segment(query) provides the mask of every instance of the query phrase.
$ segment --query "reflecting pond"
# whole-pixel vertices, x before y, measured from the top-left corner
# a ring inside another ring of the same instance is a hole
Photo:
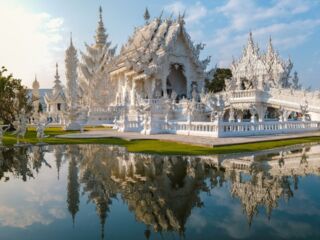
[[[296,146],[248,154],[205,156],[165,156],[129,153],[122,147],[103,145],[59,145],[9,149],[0,149],[0,239],[144,239],[320,239],[320,145]]]

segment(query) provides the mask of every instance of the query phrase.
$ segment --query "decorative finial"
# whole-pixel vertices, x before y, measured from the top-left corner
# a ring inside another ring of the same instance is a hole
[[[58,63],[56,63],[56,76],[55,77],[57,81],[59,78],[60,78],[58,68]]]
[[[96,43],[97,45],[102,46],[106,44],[107,35],[105,33],[106,31],[104,27],[102,15],[102,8],[100,5],[99,10],[99,17],[98,26],[96,32],[96,37],[95,35]]]
[[[159,15],[159,20],[161,20],[163,15],[164,10],[162,10],[160,16]]]
[[[148,8],[146,7],[144,15],[144,18],[146,22],[147,24],[150,19],[150,14]]]
[[[185,9],[182,16],[182,19],[184,19],[186,15],[186,9]]]
[[[99,10],[99,17],[102,22],[102,7],[100,5]]]
[[[70,46],[74,45],[73,44],[72,36],[72,32],[70,32]]]

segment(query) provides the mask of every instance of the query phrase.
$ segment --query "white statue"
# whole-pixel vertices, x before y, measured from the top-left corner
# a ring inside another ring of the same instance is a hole
[[[148,105],[144,107],[142,111],[143,111],[143,120],[142,125],[143,123],[143,129],[142,133],[144,134],[148,134],[147,133],[150,128],[151,122],[151,110],[150,105]]]
[[[46,137],[44,131],[47,126],[48,126],[49,122],[47,123],[43,123],[39,122],[37,125],[36,132],[37,130],[37,137],[40,142],[42,142],[43,138],[45,138]]]
[[[20,137],[24,139],[27,129],[27,119],[25,111],[25,109],[22,109],[18,116],[18,120],[14,122],[14,126],[16,129],[16,131],[11,135],[16,135],[17,139],[17,144],[20,144]]]

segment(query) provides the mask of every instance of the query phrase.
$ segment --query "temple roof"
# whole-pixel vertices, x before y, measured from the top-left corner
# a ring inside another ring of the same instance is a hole
[[[60,78],[60,77],[58,69],[58,64],[56,64],[56,72],[55,76],[54,85],[51,93],[46,93],[45,97],[44,97],[46,102],[65,102],[66,99],[64,89],[61,83]]]
[[[199,69],[204,70],[209,62],[209,58],[203,61],[199,60],[200,51],[204,48],[202,44],[194,45],[184,26],[184,17],[179,16],[177,19],[172,20],[171,18],[163,20],[162,21],[161,16],[151,21],[147,21],[145,25],[140,27],[136,28],[133,34],[123,46],[120,53],[115,62],[114,66],[110,72],[112,72],[123,67],[129,69],[133,68],[137,72],[144,71],[148,76],[154,73],[154,68],[161,63],[161,59],[166,56],[165,52],[170,52],[175,46],[175,42],[180,34],[182,35],[187,46],[190,50],[192,60]]]

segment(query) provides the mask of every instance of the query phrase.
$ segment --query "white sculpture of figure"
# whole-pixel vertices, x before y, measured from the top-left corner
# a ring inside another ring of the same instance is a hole
[[[215,122],[217,119],[217,112],[213,110],[212,110],[210,114],[210,120],[211,122]]]
[[[234,109],[231,105],[229,112],[229,122],[234,122],[235,120],[235,114]]]
[[[43,123],[39,122],[37,125],[36,131],[37,133],[37,138],[40,142],[41,144],[43,139],[44,138],[46,137],[44,132],[46,127],[48,126],[49,122],[47,123]]]
[[[256,118],[257,110],[255,105],[253,104],[252,103],[249,107],[249,109],[251,116],[251,121],[252,123],[256,122]]]
[[[16,131],[11,135],[16,135],[17,140],[17,144],[20,144],[20,137],[24,139],[27,129],[27,119],[25,111],[25,109],[22,109],[18,116],[18,117],[17,121],[14,122],[14,126],[16,129]]]
[[[197,99],[198,94],[197,91],[197,85],[195,84],[192,85],[192,90],[191,94],[192,96],[192,100],[196,101]]]
[[[280,122],[284,122],[284,116],[285,110],[283,106],[280,106],[279,111],[278,109],[279,116],[279,120]]]
[[[177,93],[173,90],[171,94],[171,98],[173,103],[175,103],[177,98]]]
[[[192,120],[192,119],[195,106],[193,101],[187,101],[186,109],[187,117],[187,121],[190,125]]]
[[[142,111],[143,111],[143,123],[142,121],[143,127],[142,134],[145,134],[143,135],[149,134],[151,126],[151,109],[150,105],[148,105],[144,107]]]
[[[300,105],[300,108],[302,116],[302,121],[306,121],[306,115],[308,112],[308,103],[306,100],[305,103]]]
[[[116,116],[113,121],[113,128],[111,129],[117,130],[119,127],[118,123],[118,119]]]
[[[1,121],[0,124],[0,146],[4,145],[3,144],[3,140],[4,134],[10,127],[10,125],[5,125],[1,124]]]

